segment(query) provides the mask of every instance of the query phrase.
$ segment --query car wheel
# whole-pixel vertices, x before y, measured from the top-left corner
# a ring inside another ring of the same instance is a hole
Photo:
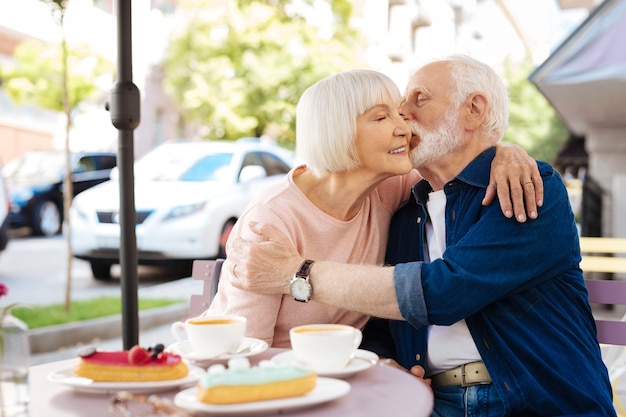
[[[225,259],[226,257],[226,243],[231,232],[235,224],[236,220],[232,219],[226,222],[224,226],[220,235],[218,249],[218,253],[217,257]]]
[[[53,202],[49,200],[45,200],[38,203],[35,208],[32,221],[32,231],[34,235],[43,236],[53,236],[61,232],[61,215],[59,207]]]
[[[90,261],[91,268],[93,277],[97,280],[103,281],[107,281],[112,279],[111,272],[111,268],[112,264],[107,262],[97,261]]]

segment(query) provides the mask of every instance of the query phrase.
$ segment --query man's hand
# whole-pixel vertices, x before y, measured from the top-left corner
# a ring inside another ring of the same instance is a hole
[[[431,379],[429,378],[425,378],[425,371],[423,367],[418,365],[416,365],[411,368],[409,372],[420,379],[430,388],[431,388]]]
[[[236,238],[227,248],[228,254],[224,267],[231,271],[232,279],[231,283],[238,288],[262,294],[289,294],[289,282],[304,260],[299,254],[286,236],[271,225],[250,222],[250,230],[255,234],[257,239],[253,240],[244,239],[240,237]]]
[[[525,222],[528,217],[532,219],[538,218],[537,209],[543,205],[543,182],[538,169],[536,161],[530,157],[524,149],[516,145],[510,144],[498,144],[496,150],[496,156],[493,160],[490,177],[490,182],[483,200],[482,205],[490,205],[497,194],[503,214],[508,218],[512,217],[514,212],[517,222]]]

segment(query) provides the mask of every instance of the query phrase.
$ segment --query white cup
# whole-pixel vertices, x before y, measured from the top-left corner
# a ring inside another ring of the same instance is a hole
[[[208,358],[236,351],[241,345],[244,339],[247,321],[246,317],[229,315],[222,316],[203,316],[191,318],[184,321],[179,321],[172,324],[171,329],[174,338],[181,342],[188,341],[192,350],[191,354],[197,358]]]
[[[296,361],[304,364],[318,372],[330,372],[343,369],[354,355],[363,338],[360,330],[347,325],[337,324],[310,324],[295,327],[290,330],[290,336],[291,344]]]

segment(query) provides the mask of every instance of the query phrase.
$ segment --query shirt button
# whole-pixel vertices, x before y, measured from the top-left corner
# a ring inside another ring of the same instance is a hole
[[[419,217],[416,219],[416,223],[419,224],[421,223],[421,217]]]
[[[419,353],[415,355],[415,359],[418,361],[420,361],[421,357],[421,353],[420,355]]]

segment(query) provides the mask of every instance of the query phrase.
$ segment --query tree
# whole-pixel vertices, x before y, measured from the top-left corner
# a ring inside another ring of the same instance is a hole
[[[33,40],[23,42],[15,49],[13,63],[1,68],[0,77],[10,97],[18,104],[30,102],[47,109],[62,112],[66,118],[65,131],[66,169],[63,187],[64,199],[64,229],[66,234],[68,258],[65,310],[69,310],[71,287],[71,267],[73,256],[71,248],[71,231],[69,225],[69,210],[73,194],[73,186],[71,175],[69,136],[72,125],[72,116],[81,103],[99,91],[95,79],[109,69],[105,60],[94,54],[85,47],[68,48],[64,28],[64,19],[68,0],[41,0],[50,7],[51,12],[62,32],[62,39],[58,48]]]
[[[66,100],[70,115],[68,119],[71,125],[73,115],[78,109],[80,104],[92,97],[101,91],[96,84],[96,78],[112,69],[104,60],[95,55],[86,46],[78,46],[68,51],[68,67],[72,69],[68,77],[67,99],[64,98],[62,56],[60,48],[56,48],[37,40],[28,40],[19,44],[15,50],[12,63],[4,64],[0,69],[3,82],[3,86],[11,98],[18,104],[31,103],[43,108],[60,112],[67,113],[65,106]]]
[[[534,67],[528,59],[520,64],[514,64],[510,62],[505,62],[505,73],[504,77],[507,81],[510,100],[510,110],[509,127],[504,136],[503,141],[516,144],[524,148],[533,158],[554,163],[559,151],[569,136],[566,128],[546,98],[528,81],[528,77]]]
[[[186,16],[184,29],[172,38],[165,59],[165,88],[184,110],[186,118],[203,126],[202,135],[208,139],[234,139],[245,136],[260,136],[267,133],[284,145],[292,146],[295,136],[295,106],[301,93],[314,82],[337,71],[365,66],[359,47],[366,44],[359,37],[359,32],[350,28],[352,6],[349,0],[290,1],[286,0],[263,1],[245,0],[223,2],[214,0],[189,0],[179,2],[178,11]],[[314,12],[318,17],[321,10],[326,10],[331,19],[318,24],[310,23]]]

